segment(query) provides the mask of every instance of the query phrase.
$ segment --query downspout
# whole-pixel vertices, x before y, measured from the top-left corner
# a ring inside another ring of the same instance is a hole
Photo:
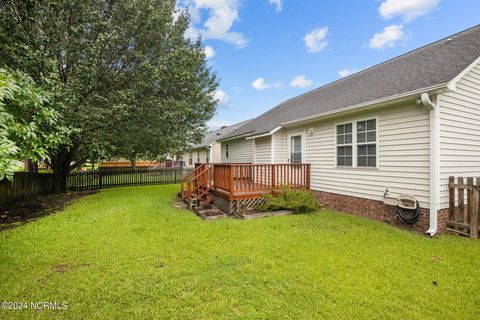
[[[430,189],[429,228],[426,232],[426,236],[433,237],[437,233],[438,225],[439,191],[440,183],[440,145],[439,138],[440,134],[439,123],[439,95],[436,96],[436,103],[432,102],[427,92],[421,94],[420,100],[416,102],[425,106],[429,109],[430,119]]]

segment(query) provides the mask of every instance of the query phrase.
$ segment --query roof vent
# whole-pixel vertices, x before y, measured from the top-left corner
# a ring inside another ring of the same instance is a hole
[[[220,129],[224,129],[228,127],[229,126],[223,125],[223,127],[222,125]]]

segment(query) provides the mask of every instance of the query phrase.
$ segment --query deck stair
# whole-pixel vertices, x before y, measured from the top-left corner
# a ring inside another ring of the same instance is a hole
[[[212,192],[214,179],[213,176],[213,164],[198,164],[192,172],[182,180],[180,196],[182,201],[186,203],[190,209],[201,206],[207,206],[213,203],[213,196]]]

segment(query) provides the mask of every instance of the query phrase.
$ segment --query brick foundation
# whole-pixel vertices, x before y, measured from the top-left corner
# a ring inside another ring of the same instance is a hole
[[[425,208],[421,208],[421,216],[418,222],[414,225],[410,225],[403,222],[397,217],[397,208],[394,206],[387,206],[381,201],[373,200],[362,198],[318,191],[313,191],[315,194],[318,201],[326,207],[338,211],[342,211],[363,217],[388,223],[399,227],[424,233],[429,229],[429,209]],[[448,209],[443,209],[438,211],[438,232],[444,232],[446,227],[446,222],[448,215]]]

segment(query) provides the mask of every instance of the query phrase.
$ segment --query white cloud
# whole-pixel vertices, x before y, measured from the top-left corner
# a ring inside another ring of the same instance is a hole
[[[210,46],[205,46],[204,48],[204,52],[207,60],[208,59],[213,58],[215,55],[215,50]]]
[[[222,90],[216,90],[213,95],[214,99],[217,100],[218,106],[221,107],[225,107],[229,104],[230,100],[228,95]]]
[[[411,21],[420,16],[423,15],[438,6],[440,0],[386,0],[381,3],[379,9],[380,15],[385,19],[389,19],[397,16],[401,16],[407,22]]]
[[[309,53],[316,53],[321,51],[327,47],[328,43],[326,39],[328,32],[328,27],[323,27],[321,28],[317,28],[313,30],[309,33],[304,36],[303,40],[306,46]]]
[[[263,90],[273,88],[279,88],[283,86],[282,82],[280,81],[278,81],[274,83],[267,83],[264,78],[260,77],[259,77],[251,83],[251,85],[254,89],[259,90]]]
[[[374,34],[374,35],[369,41],[369,47],[375,49],[383,49],[389,47],[393,47],[396,43],[398,41],[404,38],[403,25],[392,25],[384,28],[382,32]]]
[[[308,79],[307,79],[305,75],[297,75],[290,83],[291,86],[294,87],[298,87],[303,88],[311,86],[313,83],[313,81]]]
[[[283,0],[269,0],[269,3],[275,6],[275,11],[278,12],[282,11],[283,7]]]
[[[191,18],[191,24],[189,29],[186,33],[186,36],[191,37],[196,37],[200,35],[205,39],[212,39],[221,40],[231,44],[238,48],[242,48],[246,46],[248,41],[242,33],[231,31],[231,29],[234,23],[239,20],[239,15],[238,15],[240,0],[185,0],[180,2],[183,7],[188,6],[190,10]],[[202,24],[202,14],[204,10],[208,13],[208,17]]]
[[[361,71],[357,68],[351,69],[346,68],[348,69],[343,69],[338,72],[338,75],[343,78],[358,72],[359,71]]]

